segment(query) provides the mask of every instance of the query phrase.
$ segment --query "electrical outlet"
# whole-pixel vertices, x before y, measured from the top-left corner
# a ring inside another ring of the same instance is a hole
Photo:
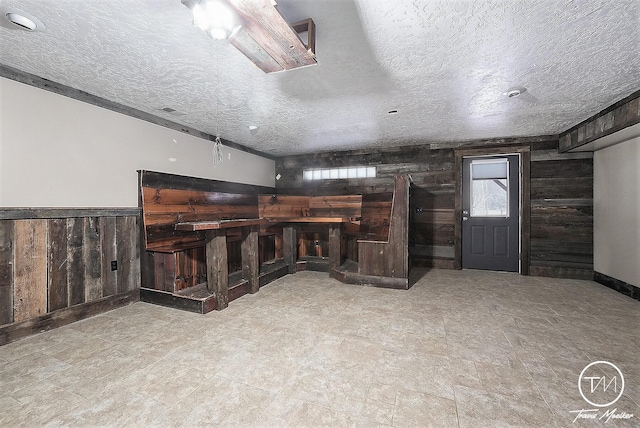
[[[111,261],[111,269],[112,271],[116,271],[117,269],[117,262],[118,261],[115,260]]]

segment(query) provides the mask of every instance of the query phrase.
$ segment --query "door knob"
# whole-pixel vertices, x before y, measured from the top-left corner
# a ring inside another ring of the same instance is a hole
[[[464,216],[462,218],[463,221],[467,221],[469,218],[470,217]]]

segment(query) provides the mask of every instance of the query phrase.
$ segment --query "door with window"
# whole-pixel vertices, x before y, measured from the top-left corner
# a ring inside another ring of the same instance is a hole
[[[520,238],[520,186],[519,155],[508,155],[506,156],[476,157],[463,158],[462,213],[462,268],[519,272]]]

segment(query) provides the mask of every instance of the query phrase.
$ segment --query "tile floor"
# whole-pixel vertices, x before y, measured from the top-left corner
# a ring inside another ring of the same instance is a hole
[[[491,272],[431,270],[408,291],[344,285],[322,273],[302,272],[274,281],[255,295],[247,295],[231,303],[228,309],[202,316],[143,303],[138,303],[58,329],[0,347],[0,427],[27,426],[310,426],[528,427],[581,426],[640,426],[640,303],[591,281],[549,279]],[[629,420],[573,421],[571,410],[592,409],[580,396],[576,381],[585,364],[604,359],[618,365],[625,377],[625,390],[614,408],[635,415]]]

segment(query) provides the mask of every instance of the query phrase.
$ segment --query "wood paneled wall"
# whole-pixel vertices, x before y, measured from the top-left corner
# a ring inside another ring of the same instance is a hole
[[[429,144],[370,151],[327,152],[315,154],[283,157],[276,161],[276,172],[282,176],[276,185],[278,193],[315,195],[322,194],[367,194],[393,191],[393,177],[398,174],[410,174],[413,181],[410,203],[410,253],[412,265],[454,269],[455,247],[454,234],[455,214],[455,148],[529,146],[531,151],[531,231],[530,274],[547,276],[591,278],[593,266],[592,234],[593,220],[593,162],[591,153],[558,154],[558,136],[470,141],[444,147]],[[377,178],[303,181],[303,169],[310,168],[343,167],[346,166],[377,166]]]
[[[561,152],[566,152],[636,124],[640,123],[640,90],[617,102],[577,125],[562,133],[559,138],[559,148]]]
[[[94,314],[96,310],[82,310],[83,305],[132,292],[139,288],[140,267],[139,260],[139,215],[48,218],[29,218],[15,219],[3,209],[0,228],[0,344],[30,333],[6,327],[36,320],[34,333],[39,329],[49,328],[46,322],[47,315],[71,308],[88,316]],[[112,261],[117,262],[117,270],[112,270]],[[80,315],[73,313],[70,317],[76,320]],[[55,210],[47,210],[48,214],[55,216]],[[34,326],[26,325],[27,330]],[[65,321],[58,319],[59,324]]]

